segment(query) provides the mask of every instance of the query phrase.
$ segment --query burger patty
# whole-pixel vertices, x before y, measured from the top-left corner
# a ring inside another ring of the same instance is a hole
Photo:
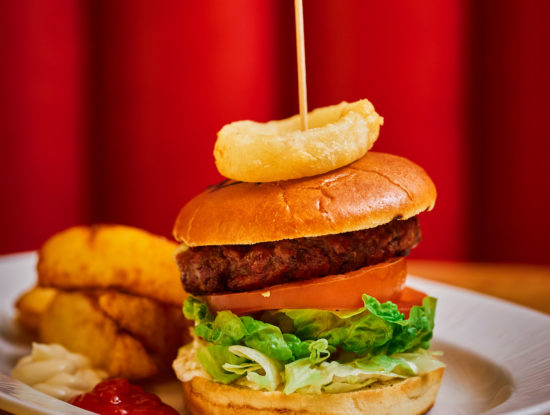
[[[176,259],[180,268],[182,281],[186,292],[197,295],[230,291],[239,292],[262,288],[282,283],[344,273],[387,260],[393,257],[405,256],[422,240],[420,227],[417,217],[406,220],[396,220],[374,228],[332,235],[267,242],[250,245],[226,245],[194,247],[178,254]]]

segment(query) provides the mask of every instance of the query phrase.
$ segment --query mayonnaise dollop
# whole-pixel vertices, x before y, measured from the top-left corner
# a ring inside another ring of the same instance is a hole
[[[193,329],[190,327],[190,333],[193,341],[179,348],[178,354],[172,365],[175,373],[179,380],[183,382],[189,382],[195,377],[203,377],[211,380],[211,377],[203,368],[196,357],[197,350],[207,345],[207,343],[196,335]]]
[[[97,384],[107,377],[107,373],[103,370],[93,369],[88,358],[82,355],[70,352],[62,346],[57,344],[45,344],[33,343],[31,354],[20,359],[12,371],[10,376],[42,392],[59,399],[67,401],[77,395],[88,392]]]

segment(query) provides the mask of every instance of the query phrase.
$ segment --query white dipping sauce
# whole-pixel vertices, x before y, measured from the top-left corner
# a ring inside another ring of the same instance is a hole
[[[102,370],[93,369],[88,358],[82,355],[70,352],[62,346],[57,344],[45,344],[33,343],[31,354],[20,359],[11,373],[12,377],[42,392],[59,399],[67,401],[77,395],[88,392],[97,384],[107,377],[107,373]]]

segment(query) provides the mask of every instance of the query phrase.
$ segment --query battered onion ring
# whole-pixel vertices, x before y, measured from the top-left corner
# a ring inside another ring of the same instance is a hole
[[[378,136],[380,127],[383,123],[383,118],[376,113],[372,104],[368,100],[364,99],[353,103],[343,102],[337,105],[316,109],[308,114],[309,130],[300,131],[300,119],[299,114],[283,120],[262,123],[251,121],[239,121],[226,125],[219,131],[214,151],[217,168],[222,175],[231,179],[247,182],[268,182],[312,176],[330,171],[346,165],[360,158],[372,147]]]

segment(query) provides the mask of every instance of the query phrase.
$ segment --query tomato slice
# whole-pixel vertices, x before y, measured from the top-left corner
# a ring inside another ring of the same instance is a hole
[[[404,317],[408,318],[410,310],[414,305],[422,305],[422,302],[426,294],[420,291],[413,289],[409,287],[405,287],[402,292],[399,298],[392,300],[398,307],[399,311],[406,315]]]
[[[287,308],[296,309],[308,308],[319,309],[356,309],[363,306],[361,294],[368,294],[383,302],[397,298],[401,295],[407,274],[406,263],[402,257],[340,275],[335,275],[296,282],[277,285],[258,290],[236,293],[230,293],[216,294],[205,296],[205,300],[212,311],[230,310],[240,315],[263,310]]]

